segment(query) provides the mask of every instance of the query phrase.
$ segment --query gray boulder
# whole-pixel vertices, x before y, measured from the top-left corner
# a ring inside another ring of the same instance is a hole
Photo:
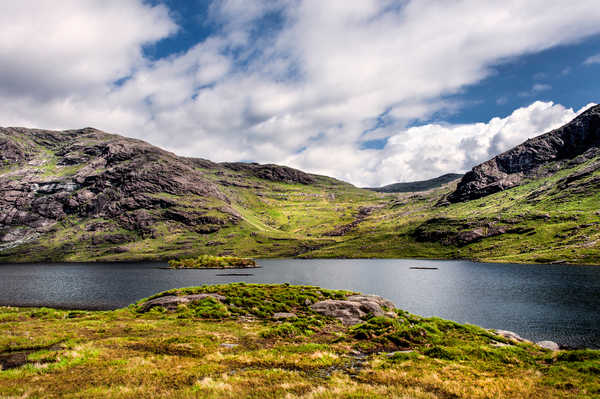
[[[552,341],[546,340],[544,341],[542,341],[536,342],[536,345],[542,348],[547,349],[552,351],[556,351],[560,350],[560,348],[558,344]]]
[[[520,336],[514,332],[505,330],[495,330],[495,333],[500,336],[504,338],[519,342],[526,342],[531,343],[531,341],[525,339]]]
[[[181,296],[171,295],[164,296],[147,301],[141,305],[140,312],[146,312],[154,307],[159,306],[164,308],[168,311],[175,311],[179,305],[190,303],[202,300],[210,297],[222,302],[226,299],[224,296],[214,293],[209,293],[205,294],[198,294]]]
[[[274,313],[273,318],[275,320],[283,320],[297,318],[297,316],[295,313],[285,312],[280,312],[278,313]]]
[[[347,297],[345,300],[334,300],[330,299],[318,302],[309,307],[317,313],[340,320],[344,325],[349,326],[361,323],[363,318],[370,314],[374,316],[383,316],[387,314],[384,311],[383,307],[391,309],[395,308],[393,303],[381,297],[372,295],[355,295]]]

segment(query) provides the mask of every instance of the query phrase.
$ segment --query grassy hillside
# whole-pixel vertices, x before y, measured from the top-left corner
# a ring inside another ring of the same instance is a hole
[[[74,200],[77,206],[30,235],[17,224],[4,231],[4,236],[17,236],[16,241],[0,242],[0,260],[6,262],[29,261],[99,261],[160,260],[204,254],[252,257],[386,257],[459,258],[504,262],[558,262],[600,264],[600,158],[565,164],[544,166],[551,172],[517,187],[472,201],[450,204],[443,198],[454,189],[455,182],[424,193],[385,194],[364,190],[334,179],[274,166],[234,164],[215,164],[207,161],[178,158],[172,154],[144,148],[133,160],[116,151],[114,165],[97,166],[92,178],[110,180],[95,193],[89,188],[75,188],[73,192],[50,194],[67,204]],[[4,185],[19,184],[28,179],[44,187],[60,182],[70,182],[79,177],[86,185],[90,179],[89,164],[66,164],[63,159],[82,155],[61,152],[60,147],[27,142],[33,157],[27,162],[6,161],[0,177]],[[29,207],[37,212],[48,211],[47,195],[38,191],[31,199]],[[134,183],[127,182],[133,172],[127,167],[133,162],[135,166]],[[126,141],[125,148],[137,148],[137,142]],[[105,194],[116,188],[122,189],[111,197]],[[103,137],[90,144],[80,143],[90,146],[107,139]],[[152,181],[158,170],[167,171]],[[11,191],[4,191],[11,205]],[[174,188],[170,180],[180,182]],[[93,194],[93,201],[84,199]]]
[[[337,321],[310,311],[307,303],[327,298],[342,299],[349,293],[303,286],[234,284],[183,289],[168,294],[217,293],[225,298],[223,302],[209,298],[178,307],[172,314],[159,307],[144,313],[141,305],[108,312],[0,307],[0,362],[6,370],[0,370],[0,397],[41,398],[376,398],[400,397],[425,399],[472,398],[593,398],[600,396],[600,384],[597,377],[600,366],[600,351],[586,350],[550,352],[532,344],[511,341],[480,328],[435,318],[423,318],[395,309],[395,317],[371,317],[352,327],[345,327]],[[296,312],[297,318],[278,321],[272,316],[281,311]]]

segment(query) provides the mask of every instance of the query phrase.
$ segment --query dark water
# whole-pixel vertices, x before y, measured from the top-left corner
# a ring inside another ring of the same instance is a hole
[[[209,270],[164,270],[164,265],[155,263],[117,264],[64,264],[0,265],[0,305],[27,306],[42,306],[91,309],[108,309],[126,306],[140,298],[171,288],[217,283],[240,282],[311,284],[328,288],[353,290],[381,295],[392,300],[399,307],[414,313],[426,316],[438,316],[460,322],[468,322],[485,327],[512,330],[529,339],[536,340],[550,339],[564,345],[600,348],[600,267],[540,265],[485,264],[463,261],[393,260],[310,260],[283,259],[258,261],[262,268],[237,271]],[[409,267],[437,267],[437,270],[417,270]],[[251,276],[223,276],[231,273],[252,274]]]

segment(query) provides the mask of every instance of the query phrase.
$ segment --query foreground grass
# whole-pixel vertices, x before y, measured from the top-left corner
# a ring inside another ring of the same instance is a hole
[[[529,344],[514,344],[475,326],[463,325],[436,318],[423,318],[397,310],[397,319],[378,317],[349,328],[312,312],[308,304],[327,298],[341,299],[350,293],[303,286],[230,284],[222,286],[209,286],[173,291],[169,294],[218,293],[228,298],[224,303],[208,298],[168,314],[158,306],[144,314],[139,305],[108,312],[68,311],[49,309],[0,308],[0,356],[28,349],[27,364],[0,372],[0,398],[105,398],[281,398],[561,398],[570,397],[591,398],[600,396],[600,353],[596,351],[564,351],[553,353]],[[298,317],[279,322],[272,319],[274,312],[295,312]]]

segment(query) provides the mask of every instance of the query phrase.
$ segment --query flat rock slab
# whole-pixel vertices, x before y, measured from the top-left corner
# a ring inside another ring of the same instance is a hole
[[[164,308],[168,311],[175,311],[179,305],[185,304],[193,302],[202,300],[208,298],[213,298],[221,302],[222,302],[226,299],[224,296],[214,293],[209,293],[205,294],[197,294],[181,296],[174,295],[170,295],[164,296],[147,301],[141,305],[141,312],[146,312],[154,307],[159,306]]]
[[[295,313],[287,312],[279,312],[273,314],[273,319],[276,320],[281,320],[292,319],[297,318],[297,315]]]
[[[511,331],[503,330],[496,330],[495,333],[500,336],[518,342],[533,343],[533,342],[521,337],[517,334]],[[558,344],[552,341],[546,340],[545,341],[541,341],[534,343],[539,347],[553,351],[557,351],[561,349]],[[499,347],[507,345],[499,342],[495,342],[491,345]]]
[[[370,314],[373,316],[384,316],[390,312],[385,312],[383,308],[395,309],[395,305],[390,301],[378,296],[372,295],[352,295],[343,300],[335,300],[329,299],[318,302],[310,306],[312,310],[320,314],[340,320],[344,325],[349,326],[361,323],[363,318]]]
[[[558,344],[552,341],[546,340],[544,341],[542,341],[536,342],[536,345],[542,348],[547,349],[552,351],[556,351],[560,350],[560,348]]]
[[[495,333],[500,336],[504,338],[510,339],[514,341],[532,343],[532,342],[528,340],[523,338],[514,332],[505,330],[495,330]]]

